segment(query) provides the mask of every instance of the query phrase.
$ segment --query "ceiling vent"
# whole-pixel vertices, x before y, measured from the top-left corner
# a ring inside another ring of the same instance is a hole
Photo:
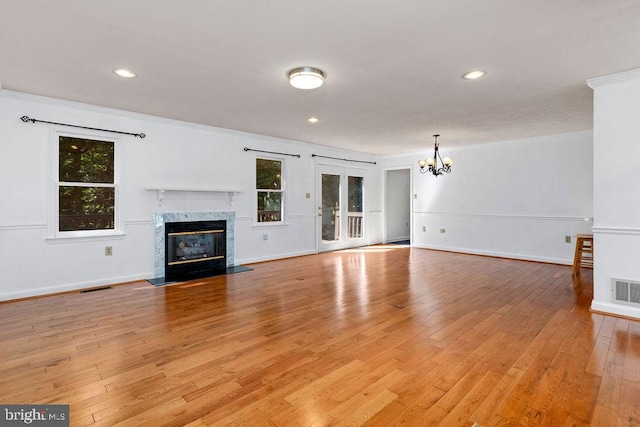
[[[612,279],[612,296],[613,302],[629,304],[637,306],[640,306],[640,282],[635,282],[617,279]]]

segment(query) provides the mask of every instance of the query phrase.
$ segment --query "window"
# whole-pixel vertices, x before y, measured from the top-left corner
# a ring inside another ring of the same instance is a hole
[[[256,183],[257,205],[257,223],[278,222],[283,222],[283,196],[282,161],[269,159],[256,158]]]
[[[348,176],[348,209],[347,213],[348,219],[348,238],[363,238],[363,188],[364,178],[356,176]]]
[[[57,215],[56,234],[63,233],[71,235],[96,234],[96,231],[116,231],[116,202],[115,141],[82,138],[67,136],[58,136],[58,178],[56,199],[57,203]]]

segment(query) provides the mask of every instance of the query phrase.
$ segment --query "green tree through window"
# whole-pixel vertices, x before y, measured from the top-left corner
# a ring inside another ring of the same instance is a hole
[[[107,230],[115,229],[115,169],[114,142],[63,136],[59,136],[58,189],[58,231]]]
[[[257,201],[257,222],[278,222],[282,221],[283,202],[282,183],[282,163],[280,160],[260,159],[259,157],[256,161],[256,179]]]

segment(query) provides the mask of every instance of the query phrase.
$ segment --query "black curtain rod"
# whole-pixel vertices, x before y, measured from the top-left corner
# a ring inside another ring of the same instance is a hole
[[[299,158],[302,156],[299,154],[295,154],[276,152],[270,151],[266,151],[248,148],[244,146],[244,150],[245,152],[250,151],[265,153],[280,155],[285,155]]]
[[[89,127],[70,124],[60,123],[41,120],[29,118],[29,117],[25,115],[20,118],[24,123],[30,122],[35,123],[37,122],[58,125],[72,127],[91,130],[101,131],[120,134],[131,135],[135,137],[144,138],[147,136],[143,133],[134,133],[119,131],[104,129]]]
[[[350,162],[354,162],[372,164],[377,164],[376,162],[372,161],[352,160],[354,159],[339,158],[335,157],[312,154],[312,157],[318,157],[330,159],[339,160]]]

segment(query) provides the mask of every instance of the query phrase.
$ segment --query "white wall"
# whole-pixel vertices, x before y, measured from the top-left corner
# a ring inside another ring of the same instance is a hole
[[[589,84],[594,90],[594,281],[594,299],[591,309],[609,313],[640,318],[640,308],[612,302],[612,279],[621,279],[640,283],[640,170],[638,164],[640,157],[640,69],[590,80]]]
[[[446,146],[446,138],[441,140],[441,153],[454,159],[453,172],[438,177],[419,173],[416,160],[432,156],[432,146],[417,155],[391,157],[381,160],[382,167],[412,163],[413,197],[412,246],[566,264],[572,264],[574,249],[574,235],[591,232],[592,204],[592,132],[581,132],[472,146],[453,149]],[[565,243],[565,236],[572,236],[572,243]]]
[[[236,211],[235,259],[237,264],[313,253],[317,252],[315,231],[316,169],[317,158],[310,157],[312,153],[336,157],[375,161],[374,156],[205,126],[0,90],[0,141],[3,153],[0,157],[0,181],[3,187],[0,211],[0,299],[10,299],[153,277],[154,238],[151,220],[154,212]],[[42,120],[146,134],[144,139],[118,135],[121,161],[120,187],[124,228],[124,236],[78,239],[50,239],[53,188],[52,145],[56,130],[96,136],[102,133],[37,123],[23,123],[19,118],[24,115]],[[255,153],[242,151],[245,146],[256,149],[301,154],[300,158],[285,156],[286,226],[254,226]],[[380,243],[382,232],[380,195],[372,191],[367,199],[369,243]],[[186,192],[168,192],[159,206],[156,192],[147,190],[148,186],[199,188],[241,189],[230,206],[227,193]],[[367,184],[370,188],[382,187],[377,166],[360,164],[368,169]],[[113,246],[113,255],[107,258],[103,252],[106,245]],[[323,163],[344,165],[344,162],[323,159]],[[268,233],[268,240],[263,240],[263,233]]]
[[[357,164],[367,169],[365,184],[368,244],[381,243],[384,237],[385,171],[412,166],[412,244],[421,247],[571,264],[575,244],[564,244],[564,236],[590,232],[592,223],[582,219],[592,217],[592,135],[590,131],[451,149],[442,138],[442,152],[455,160],[452,173],[437,178],[419,174],[415,161],[432,153],[428,143],[424,152],[409,156],[390,156],[385,158],[234,131],[215,128],[0,90],[0,142],[4,151],[0,159],[0,181],[3,185],[0,219],[0,299],[10,299],[153,277],[154,236],[151,221],[154,212],[235,211],[236,215],[235,264],[316,253],[316,166],[320,159],[311,157],[312,153],[342,158],[377,161],[377,165]],[[145,139],[120,135],[122,167],[121,189],[125,235],[109,238],[50,240],[53,180],[51,143],[56,130],[79,131],[45,124],[22,123],[22,115],[44,120],[148,134]],[[285,157],[286,226],[254,226],[254,153],[242,151],[244,147],[301,154],[301,158]],[[155,192],[145,189],[149,186],[229,188],[241,190],[230,206],[227,193],[168,192],[160,206]],[[113,257],[104,257],[104,246],[113,246]],[[349,166],[346,162],[322,159],[322,163]]]

